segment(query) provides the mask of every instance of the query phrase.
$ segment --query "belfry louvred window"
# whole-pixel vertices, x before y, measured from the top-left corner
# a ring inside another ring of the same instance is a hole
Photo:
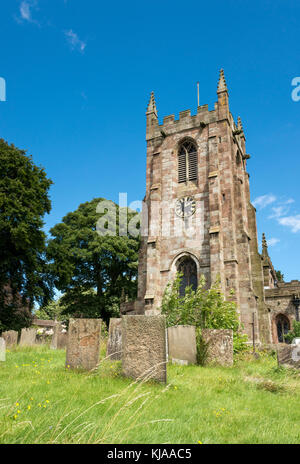
[[[198,160],[198,155],[196,146],[193,142],[188,140],[182,143],[179,148],[178,155],[178,182],[185,182],[188,180],[197,180]]]

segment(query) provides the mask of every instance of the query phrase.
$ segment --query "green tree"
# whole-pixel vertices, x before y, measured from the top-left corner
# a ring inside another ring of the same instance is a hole
[[[139,238],[126,235],[119,225],[119,206],[112,202],[108,202],[114,211],[107,211],[97,212],[97,205],[106,200],[99,197],[89,202],[81,204],[76,211],[67,214],[60,223],[53,227],[50,231],[53,238],[49,240],[47,254],[56,287],[64,293],[62,303],[66,308],[63,312],[78,317],[101,317],[107,322],[111,316],[119,314],[119,305],[122,292],[126,293],[130,299],[135,297],[137,288],[137,266],[139,243]],[[121,214],[127,213],[127,223],[136,219],[138,213],[122,208]],[[99,221],[103,222],[107,235],[101,235],[97,232]],[[116,220],[116,226],[114,229],[114,220]],[[123,231],[120,237],[119,231]]]
[[[42,229],[43,225],[43,215],[50,212],[51,206],[48,194],[52,181],[46,177],[44,169],[35,165],[30,157],[26,152],[6,143],[3,139],[0,139],[0,277],[0,331],[12,329],[18,330],[31,324],[31,312],[35,302],[43,305],[52,295],[52,281],[47,269],[45,257],[45,246],[46,236]]]
[[[283,282],[284,280],[284,274],[281,274],[283,273],[279,270],[277,270],[276,272],[275,270],[276,277],[278,282]]]
[[[202,352],[205,348],[201,335],[201,329],[232,329],[234,338],[234,350],[239,351],[246,348],[246,343],[247,337],[240,332],[240,326],[236,303],[231,301],[226,301],[223,294],[220,291],[220,285],[218,281],[207,290],[204,276],[201,277],[196,291],[190,287],[186,287],[184,296],[180,296],[180,287],[183,274],[177,273],[176,278],[167,285],[163,296],[161,308],[162,314],[166,315],[167,326],[182,325],[192,325],[196,326],[197,332],[198,358],[200,355],[199,348]]]
[[[63,298],[58,298],[60,299],[50,301],[48,304],[40,308],[36,311],[34,313],[35,318],[45,320],[54,320],[63,321],[66,319],[63,315],[63,311],[65,310],[65,306],[62,304],[61,299]]]

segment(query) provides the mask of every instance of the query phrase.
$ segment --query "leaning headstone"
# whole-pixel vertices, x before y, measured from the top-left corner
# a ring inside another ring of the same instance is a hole
[[[20,346],[30,346],[35,345],[36,341],[37,330],[33,328],[29,328],[25,329],[22,329],[21,334],[20,342]]]
[[[1,333],[3,338],[4,338],[7,347],[15,345],[17,345],[18,339],[18,332],[13,330],[12,330]]]
[[[233,331],[230,329],[202,329],[202,336],[204,341],[207,345],[207,355],[206,364],[217,364],[225,366],[231,366],[233,363]]]
[[[0,337],[0,361],[3,362],[6,360],[6,343],[4,338],[2,337]]]
[[[122,318],[111,318],[109,325],[109,330],[106,355],[109,360],[121,360],[122,356]]]
[[[173,363],[177,363],[182,365],[187,364],[196,364],[197,358],[196,337],[196,333],[195,326],[183,325],[179,325],[177,326],[173,326],[168,328],[168,352],[169,358]]]
[[[166,382],[167,378],[166,365],[166,334],[165,317],[161,315],[157,316],[133,315],[129,315],[122,318],[122,369],[125,376],[137,379],[142,379],[146,380],[151,379],[161,382]]]
[[[69,323],[68,338],[66,357],[66,367],[75,368],[82,368],[88,370],[96,368],[99,363],[100,342],[101,328],[101,319],[70,319]]]
[[[287,344],[280,344],[277,348],[277,355],[278,365],[281,365],[287,367],[296,368],[300,369],[300,345],[296,344],[289,345]]]

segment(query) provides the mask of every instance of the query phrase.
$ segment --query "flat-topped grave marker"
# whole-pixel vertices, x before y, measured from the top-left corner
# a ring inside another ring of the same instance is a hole
[[[99,363],[100,342],[101,330],[101,319],[70,319],[69,323],[68,338],[66,356],[66,367],[73,369],[80,368],[87,370],[95,369]]]
[[[37,330],[34,328],[25,328],[27,329],[22,329],[21,334],[20,342],[20,346],[31,346],[36,344],[36,340]]]
[[[122,317],[122,369],[125,376],[140,380],[142,379],[147,380],[152,379],[161,382],[166,382],[167,378],[166,363],[166,329],[165,316],[159,315],[155,316],[137,315],[130,315]]]

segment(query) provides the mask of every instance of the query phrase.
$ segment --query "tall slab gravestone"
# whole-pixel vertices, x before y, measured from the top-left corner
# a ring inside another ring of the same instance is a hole
[[[142,379],[146,380],[151,379],[161,382],[166,382],[167,378],[166,363],[166,328],[165,317],[160,315],[156,316],[134,315],[130,315],[122,317],[122,369],[125,376],[137,379]]]
[[[176,326],[168,327],[168,350],[169,360],[176,363],[183,364],[196,364],[197,360],[196,333],[195,326],[183,325]]]
[[[100,342],[101,332],[101,319],[70,319],[69,323],[68,338],[66,356],[66,366],[73,369],[80,368],[87,370],[91,370],[97,367],[99,363]]]
[[[204,340],[208,345],[208,349],[207,364],[217,364],[225,366],[229,366],[233,365],[233,331],[230,329],[202,329],[202,336]]]
[[[122,318],[111,318],[110,321],[106,355],[109,360],[121,360],[122,356]]]
[[[0,361],[3,362],[6,360],[6,343],[4,338],[2,337],[0,337]]]
[[[36,340],[37,330],[33,328],[29,328],[25,329],[22,329],[21,334],[20,342],[20,346],[31,346],[36,344]]]

